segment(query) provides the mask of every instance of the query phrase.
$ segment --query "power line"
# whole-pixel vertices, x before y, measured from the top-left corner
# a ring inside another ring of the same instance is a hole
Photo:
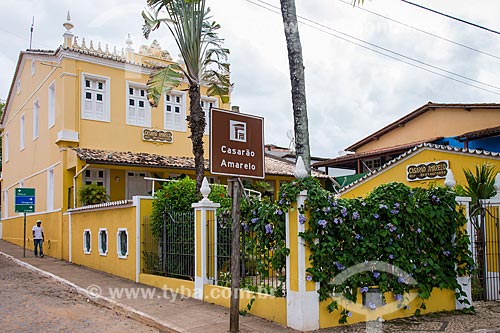
[[[376,45],[339,31],[298,15],[296,16],[299,18],[311,22],[317,26],[312,25],[304,22],[299,22],[302,24],[345,41],[389,58],[440,76],[472,87],[498,95],[500,95],[500,93],[478,86],[456,78],[437,72],[391,55],[353,41],[346,38],[327,31],[325,31],[317,27],[318,26],[338,33],[371,46],[418,63],[438,70],[461,78],[500,90],[500,87],[499,87],[482,82],[441,68],[404,55]],[[272,8],[269,8],[251,0],[244,0],[250,3],[272,12],[276,14],[280,14],[280,8],[261,0],[254,0]]]
[[[406,0],[401,0],[401,1],[423,9],[446,17],[475,27],[500,35],[500,32],[485,27],[465,20],[458,18],[448,14],[444,13],[438,11]]]
[[[469,46],[449,39],[427,31],[394,19],[376,12],[367,9],[356,4],[356,8],[388,20],[401,25],[428,35],[442,40],[452,44],[456,45],[487,56],[500,60],[500,56],[498,56]],[[338,1],[348,5],[352,7],[352,3],[344,0],[338,0]]]

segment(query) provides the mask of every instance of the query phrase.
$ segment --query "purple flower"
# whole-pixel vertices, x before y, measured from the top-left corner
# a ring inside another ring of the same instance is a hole
[[[357,211],[353,213],[352,218],[355,220],[359,218],[360,216],[360,215]]]
[[[399,203],[395,203],[394,206],[394,207],[399,209],[400,208],[400,204]]]
[[[394,255],[392,254],[390,254],[389,257],[389,259],[392,259],[390,260],[394,259]]]
[[[282,205],[283,204],[283,200],[281,198],[278,202],[279,205]]]
[[[266,224],[265,227],[266,234],[272,234],[273,232],[273,226],[270,224]]]
[[[342,224],[343,221],[342,218],[335,218],[333,222],[336,224]]]
[[[327,207],[322,209],[324,211],[322,212],[328,213],[332,210],[331,209],[330,207]]]
[[[402,295],[400,294],[395,294],[394,297],[395,300],[400,301],[402,299]]]
[[[283,213],[280,209],[276,209],[275,214],[278,215],[282,215]]]
[[[405,283],[405,282],[404,278],[400,277],[398,277],[397,282],[400,283]]]
[[[241,224],[245,232],[248,232],[249,231],[249,227],[248,227],[247,223],[243,222]]]
[[[313,279],[314,278],[310,275],[306,275],[306,280],[308,281],[312,281]]]
[[[352,317],[352,312],[349,311],[347,314],[348,317]]]
[[[380,218],[378,217],[380,216],[376,213],[372,216],[376,219]]]
[[[327,224],[327,221],[325,220],[320,220],[317,222],[319,223],[317,224],[323,228],[325,228]]]
[[[345,266],[337,262],[335,264],[338,270],[344,270],[345,268]]]
[[[445,251],[447,250],[443,251],[443,255],[448,256],[450,255],[450,251]]]
[[[380,275],[380,273],[378,272],[374,272],[373,275],[373,276],[376,280]]]
[[[388,228],[390,232],[393,232],[397,230],[397,227],[391,223],[388,223],[386,226],[386,228]]]
[[[375,304],[370,302],[368,306],[371,310],[375,310],[377,308]]]
[[[360,238],[361,240],[361,236],[358,234],[356,234],[355,237],[355,239],[359,240]]]
[[[347,210],[344,206],[341,211],[341,215],[342,213],[343,217],[345,217],[349,214],[347,214]]]
[[[431,199],[434,204],[436,204],[440,202],[440,198],[435,195],[432,195]]]
[[[415,231],[418,233],[421,233],[422,232],[421,228],[419,228]]]
[[[260,219],[256,218],[252,218],[251,221],[252,224],[258,223],[256,222]]]
[[[360,290],[361,293],[367,293],[369,289],[368,287],[361,287]]]
[[[392,214],[397,215],[399,212],[399,210],[395,209],[394,209],[390,211]]]
[[[307,220],[305,216],[301,214],[299,216],[299,222],[300,224],[304,224]]]
[[[258,214],[257,213],[254,209],[252,212],[252,213],[254,216]]]
[[[366,206],[366,202],[363,201],[361,204],[364,208]]]
[[[387,209],[387,205],[383,204],[380,204],[379,207],[379,209]]]

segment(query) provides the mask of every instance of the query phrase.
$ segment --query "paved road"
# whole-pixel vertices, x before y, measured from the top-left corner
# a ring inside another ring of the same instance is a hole
[[[87,301],[84,297],[73,292],[65,286],[15,264],[4,256],[0,256],[0,332],[123,332],[159,332],[158,330],[140,323],[121,314]]]

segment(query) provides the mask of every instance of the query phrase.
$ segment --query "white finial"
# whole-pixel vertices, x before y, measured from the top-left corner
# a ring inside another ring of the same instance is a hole
[[[497,193],[497,196],[500,196],[500,172],[496,174],[495,181],[494,186]]]
[[[298,156],[295,168],[295,170],[294,174],[297,179],[302,179],[306,177],[307,177],[308,174],[301,156]]]
[[[66,28],[66,32],[69,33],[70,33],[70,30],[75,26],[71,23],[71,19],[69,10],[68,9],[67,15],[67,19],[65,23],[62,25]]]
[[[130,47],[131,49],[131,47],[133,43],[132,39],[131,38],[130,33],[129,33],[127,38],[125,42],[129,49]]]
[[[456,184],[453,173],[450,167],[449,169],[448,167],[446,177],[444,183],[445,186],[449,188],[453,188]]]
[[[73,38],[73,34],[71,30],[73,29],[74,25],[70,22],[71,20],[70,14],[68,10],[67,17],[67,19],[65,23],[63,23],[63,26],[66,30],[64,34],[63,33],[64,40],[64,44],[62,45],[66,48],[71,48],[72,46]]]
[[[200,189],[201,194],[203,195],[203,199],[200,201],[203,203],[207,203],[211,202],[208,198],[209,193],[210,195],[211,190],[208,182],[206,177],[205,176],[202,182],[202,185]]]

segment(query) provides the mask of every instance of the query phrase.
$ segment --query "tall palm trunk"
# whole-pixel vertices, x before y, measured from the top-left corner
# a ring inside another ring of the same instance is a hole
[[[290,76],[292,91],[292,100],[294,120],[295,145],[297,157],[301,156],[304,162],[308,174],[310,174],[310,166],[311,164],[309,138],[308,121],[305,88],[305,77],[301,46],[297,20],[295,4],[294,0],[280,0],[281,4],[281,9],[288,52]]]
[[[191,131],[192,151],[194,155],[196,178],[196,189],[198,193],[200,190],[204,176],[204,154],[203,137],[206,123],[205,120],[205,116],[200,103],[200,89],[199,85],[195,84],[190,86],[189,90],[190,104],[190,114],[188,118],[189,122],[189,126]]]

